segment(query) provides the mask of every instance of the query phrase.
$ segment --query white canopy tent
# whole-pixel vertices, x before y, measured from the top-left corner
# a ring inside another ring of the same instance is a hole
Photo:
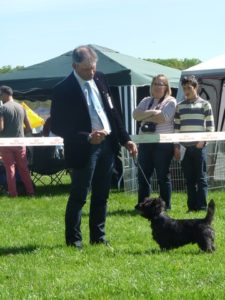
[[[196,65],[185,70],[184,72],[195,72],[196,75],[201,74],[199,75],[205,74],[203,75],[209,75],[213,74],[217,75],[221,74],[224,75],[225,65],[225,54],[222,55],[218,56],[217,56],[211,59]],[[203,72],[204,70],[204,73]]]
[[[195,75],[198,79],[200,84],[200,89],[199,93],[202,98],[207,99],[211,103],[214,114],[216,129],[218,131],[225,131],[225,54],[218,56],[183,71],[181,75],[181,78],[185,76],[191,75]],[[178,94],[178,98],[180,101],[183,97],[182,89],[179,86]]]
[[[183,71],[181,75],[181,79],[185,76],[191,75],[195,75],[198,79],[200,86],[199,95],[203,98],[207,100],[211,103],[214,115],[215,123],[215,127],[216,131],[225,131],[225,54],[218,56]],[[213,155],[208,155],[208,174],[209,178],[213,179],[214,183],[219,180],[224,183],[225,177],[225,170],[224,166],[225,162],[225,154],[224,143],[216,142],[215,143],[208,145],[208,153],[213,153]],[[183,100],[183,94],[181,86],[179,86],[178,93],[178,101]]]

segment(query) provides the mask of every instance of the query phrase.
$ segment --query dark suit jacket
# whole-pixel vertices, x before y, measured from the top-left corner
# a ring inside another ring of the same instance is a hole
[[[61,136],[64,140],[64,147],[65,159],[68,167],[77,168],[82,168],[88,160],[92,146],[88,141],[88,136],[92,130],[91,121],[87,104],[86,99],[77,80],[72,72],[67,78],[55,86],[53,92],[53,98],[51,108],[51,129],[54,134]],[[115,154],[119,151],[119,144],[124,145],[130,138],[123,125],[118,113],[114,107],[110,106],[107,96],[110,92],[103,74],[98,72],[95,73],[94,80],[101,95],[106,114],[110,123],[112,131],[111,137],[112,143],[112,148]]]

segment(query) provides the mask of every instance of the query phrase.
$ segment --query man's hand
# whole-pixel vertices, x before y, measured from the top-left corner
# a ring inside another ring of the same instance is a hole
[[[89,142],[94,145],[100,144],[105,138],[108,134],[105,130],[95,130],[97,131],[93,131],[90,135],[90,139]]]
[[[132,141],[128,141],[124,146],[129,152],[131,156],[132,155],[134,157],[136,157],[138,153],[137,145],[133,142]]]
[[[205,142],[199,142],[196,144],[196,148],[201,149],[205,146]]]

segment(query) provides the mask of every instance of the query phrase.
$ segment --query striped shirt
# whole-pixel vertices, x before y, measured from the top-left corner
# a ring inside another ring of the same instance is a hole
[[[203,132],[207,131],[211,132],[214,131],[214,120],[211,105],[209,102],[199,97],[195,101],[191,101],[185,100],[178,104],[176,108],[175,118],[174,123],[174,133],[185,132]],[[192,145],[197,143],[191,143]]]

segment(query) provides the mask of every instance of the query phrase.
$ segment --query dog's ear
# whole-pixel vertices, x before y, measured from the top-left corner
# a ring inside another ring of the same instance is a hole
[[[138,208],[142,208],[143,204],[143,202],[141,202],[136,205]]]
[[[143,201],[139,203],[135,206],[135,209],[141,212],[146,211],[146,209],[150,207],[152,202],[152,199],[145,197]]]
[[[141,211],[143,209],[145,202],[145,201],[138,203],[135,207],[136,210]]]
[[[136,206],[141,209],[142,208],[150,203],[151,199],[150,199],[146,197],[145,197],[143,201],[137,204]]]
[[[143,202],[141,203],[145,204],[143,203],[148,203],[150,200],[150,198],[146,197],[145,197]]]
[[[162,208],[165,209],[166,207],[166,203],[162,198],[158,198],[160,199]]]
[[[165,210],[165,202],[160,198],[156,198],[155,201],[156,205],[155,206],[157,213],[159,214]]]

